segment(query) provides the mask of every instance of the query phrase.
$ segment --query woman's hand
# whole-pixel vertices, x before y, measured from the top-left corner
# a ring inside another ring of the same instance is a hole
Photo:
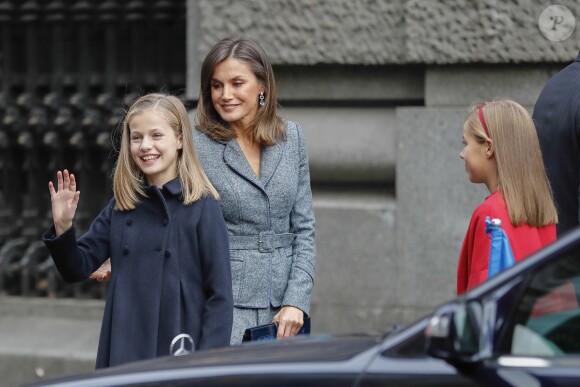
[[[277,336],[278,339],[291,337],[296,336],[298,332],[304,323],[304,312],[296,307],[288,306],[283,306],[279,312],[274,316],[273,321],[274,322],[278,321],[278,325]]]
[[[72,227],[72,222],[76,211],[80,196],[80,191],[76,191],[76,181],[73,174],[69,174],[68,170],[65,169],[63,172],[59,171],[57,173],[57,192],[51,180],[48,184],[49,190],[51,196],[52,212],[56,233],[57,237]]]
[[[107,282],[110,280],[111,272],[111,265],[110,258],[109,258],[94,272],[91,274],[89,278],[97,280],[99,282],[103,282],[103,281]]]

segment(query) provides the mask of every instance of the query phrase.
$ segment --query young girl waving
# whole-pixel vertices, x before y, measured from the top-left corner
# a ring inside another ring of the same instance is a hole
[[[42,236],[62,277],[69,283],[86,279],[110,256],[112,272],[102,324],[96,366],[100,368],[168,354],[172,340],[182,333],[190,334],[197,349],[229,345],[233,310],[229,248],[226,226],[217,200],[218,194],[206,176],[196,155],[190,122],[185,107],[177,97],[159,94],[149,94],[140,98],[131,106],[124,120],[120,152],[114,174],[114,197],[93,222],[88,232],[76,240],[73,220],[80,195],[76,188],[76,178],[66,170],[57,172],[57,189],[49,182],[54,226]]]
[[[516,261],[523,259],[556,239],[555,225],[557,221],[557,215],[550,188],[544,167],[535,127],[530,115],[522,106],[512,100],[496,100],[472,107],[467,115],[463,132],[463,148],[459,157],[464,160],[467,173],[471,182],[485,184],[490,194],[473,213],[463,244],[460,255],[457,274],[457,291],[458,295],[487,280],[490,251],[490,240],[486,233],[485,217],[499,218],[510,242]]]

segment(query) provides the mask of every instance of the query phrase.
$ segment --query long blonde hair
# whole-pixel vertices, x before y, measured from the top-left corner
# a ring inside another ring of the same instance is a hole
[[[263,48],[255,41],[245,38],[237,38],[230,37],[221,40],[214,45],[206,56],[202,65],[200,91],[196,114],[198,129],[216,140],[228,140],[236,137],[236,134],[221,117],[214,107],[211,94],[211,80],[216,66],[229,58],[240,60],[248,65],[260,84],[264,86],[264,106],[259,108],[255,118],[248,128],[248,133],[259,145],[272,145],[285,138],[286,132],[286,127],[284,122],[277,112],[278,106],[274,73],[270,62]]]
[[[535,126],[529,112],[522,106],[513,100],[495,100],[483,104],[473,105],[470,109],[464,125],[465,130],[473,135],[479,143],[484,143],[487,139],[491,139],[498,171],[498,188],[506,203],[511,223],[515,226],[526,224],[530,226],[538,227],[557,223],[558,218],[549,183],[545,169]],[[485,123],[488,134],[484,128]]]
[[[146,196],[144,189],[144,175],[131,157],[130,146],[130,132],[129,123],[133,117],[148,110],[152,110],[164,118],[174,131],[177,137],[182,136],[182,149],[178,150],[177,173],[181,181],[184,205],[190,205],[204,195],[211,195],[218,200],[219,194],[208,179],[198,158],[194,144],[192,129],[185,106],[178,97],[157,93],[151,93],[138,98],[129,109],[123,121],[120,150],[119,156],[114,170],[113,185],[114,196],[116,200],[116,209],[123,211],[134,209],[142,197]]]

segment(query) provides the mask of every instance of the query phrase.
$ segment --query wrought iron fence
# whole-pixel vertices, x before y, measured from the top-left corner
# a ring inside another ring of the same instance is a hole
[[[46,249],[40,241],[40,235],[52,222],[47,182],[54,178],[56,170],[67,168],[75,173],[83,198],[79,204],[75,224],[79,232],[83,232],[111,196],[111,171],[116,159],[114,130],[123,117],[124,109],[137,96],[150,91],[162,90],[175,94],[184,94],[186,53],[186,1],[146,0],[87,0],[33,1],[13,0],[0,2],[0,294],[31,296],[101,298],[104,294],[104,285],[89,281],[79,285],[66,285],[60,279]]]

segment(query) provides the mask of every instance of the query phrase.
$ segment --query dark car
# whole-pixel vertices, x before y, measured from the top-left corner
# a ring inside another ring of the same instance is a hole
[[[260,342],[225,348],[201,351],[178,357],[167,357],[133,363],[88,374],[46,381],[35,386],[117,386],[121,385],[172,386],[379,386],[466,386],[470,385],[507,386],[580,386],[580,311],[578,304],[580,285],[580,229],[575,231],[462,296],[441,306],[431,315],[406,328],[381,336],[343,336],[311,335],[288,340]]]

